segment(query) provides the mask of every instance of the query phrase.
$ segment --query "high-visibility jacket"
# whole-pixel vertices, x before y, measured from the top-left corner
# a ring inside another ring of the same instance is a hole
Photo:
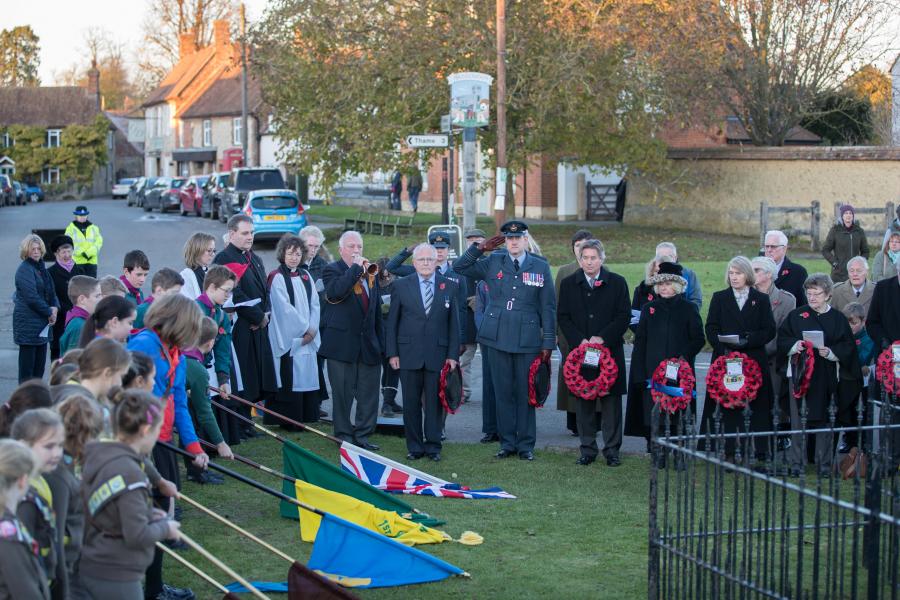
[[[103,243],[103,239],[99,229],[95,224],[90,224],[84,234],[74,221],[67,226],[65,233],[73,239],[74,243],[74,250],[73,257],[76,264],[87,264],[96,265],[98,261],[98,255]]]

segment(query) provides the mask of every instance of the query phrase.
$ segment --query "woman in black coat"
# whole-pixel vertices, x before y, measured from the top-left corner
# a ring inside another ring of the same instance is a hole
[[[623,340],[630,318],[627,284],[623,277],[602,267],[605,256],[602,244],[597,240],[586,240],[578,251],[582,267],[561,282],[557,310],[557,321],[568,347],[573,350],[585,341],[604,344],[609,350],[618,368],[618,375],[607,396],[593,400],[576,399],[576,414],[578,429],[581,440],[581,455],[577,464],[587,465],[594,461],[598,453],[596,439],[598,412],[601,416],[604,444],[603,453],[609,466],[620,465],[619,453],[622,437],[622,412],[621,397],[626,391],[626,376]],[[582,376],[592,379],[599,375],[596,368],[582,367]]]
[[[853,360],[857,351],[853,335],[846,317],[829,305],[833,285],[829,275],[816,273],[809,276],[803,286],[808,304],[797,308],[788,315],[778,332],[778,351],[783,360],[788,360],[800,351],[804,331],[823,331],[824,347],[814,350],[815,361],[812,376],[805,398],[808,428],[822,428],[830,426],[832,403],[836,412],[839,373],[849,378],[860,379],[859,362]],[[830,474],[833,460],[834,443],[830,432],[815,435],[815,461],[820,473],[824,475]],[[793,460],[802,460],[802,456],[796,456]]]
[[[777,330],[768,295],[754,289],[755,275],[750,260],[739,255],[730,261],[726,270],[726,280],[729,287],[713,294],[705,327],[706,337],[713,349],[712,361],[733,351],[745,353],[758,364],[761,374],[762,384],[750,406],[750,431],[771,431],[772,387],[765,348],[767,343],[775,338]],[[729,433],[744,429],[744,410],[736,408],[726,408],[719,406],[707,392],[701,419],[701,433],[708,431],[715,432],[714,417],[717,407],[722,419],[722,431]],[[738,336],[738,342],[721,342],[718,336]],[[726,444],[726,454],[733,454],[734,442]],[[765,453],[764,439],[758,449]]]
[[[60,351],[59,341],[65,329],[65,316],[72,307],[72,303],[68,295],[68,288],[69,282],[74,276],[83,274],[81,266],[76,264],[72,256],[74,249],[74,243],[71,237],[63,234],[53,239],[50,244],[50,251],[55,257],[55,261],[47,270],[54,284],[54,290],[60,307],[59,317],[53,327],[53,335],[50,344],[50,359],[54,360],[59,357]]]
[[[643,415],[643,426],[651,429],[653,403],[650,391],[645,385],[662,361],[680,357],[686,360],[693,371],[695,357],[705,344],[702,321],[696,307],[684,298],[683,292],[688,282],[682,277],[682,267],[676,263],[662,262],[657,273],[649,279],[658,298],[646,304],[642,309],[635,339],[631,365],[630,380],[635,386],[640,384],[644,386],[639,408],[630,406],[636,399],[630,395],[628,413],[641,411]],[[664,419],[660,419],[660,432],[663,431]]]
[[[59,307],[52,280],[42,260],[46,250],[43,240],[35,234],[28,234],[20,244],[20,257],[23,261],[16,270],[13,321],[14,342],[19,346],[18,375],[19,383],[32,378],[42,378],[45,370],[48,343],[52,336],[51,330],[57,319]]]

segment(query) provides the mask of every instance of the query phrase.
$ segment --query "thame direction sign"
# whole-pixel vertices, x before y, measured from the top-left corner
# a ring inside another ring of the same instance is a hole
[[[413,148],[426,148],[430,147],[439,148],[443,148],[449,146],[449,136],[445,134],[431,134],[429,135],[411,135],[406,137],[406,141],[407,145]]]

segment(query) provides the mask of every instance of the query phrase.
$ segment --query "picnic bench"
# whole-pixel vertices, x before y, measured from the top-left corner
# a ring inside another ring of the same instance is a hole
[[[360,210],[355,217],[345,218],[344,231],[353,230],[361,233],[397,236],[402,233],[409,233],[413,227],[414,214],[402,211],[388,210],[379,211],[369,210]]]

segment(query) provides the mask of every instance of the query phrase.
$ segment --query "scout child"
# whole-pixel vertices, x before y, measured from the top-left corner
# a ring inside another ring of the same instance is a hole
[[[64,355],[70,350],[78,347],[82,329],[86,320],[91,316],[102,297],[99,281],[91,276],[77,275],[70,280],[68,287],[68,295],[73,307],[65,314],[65,328],[60,341],[60,355]]]

